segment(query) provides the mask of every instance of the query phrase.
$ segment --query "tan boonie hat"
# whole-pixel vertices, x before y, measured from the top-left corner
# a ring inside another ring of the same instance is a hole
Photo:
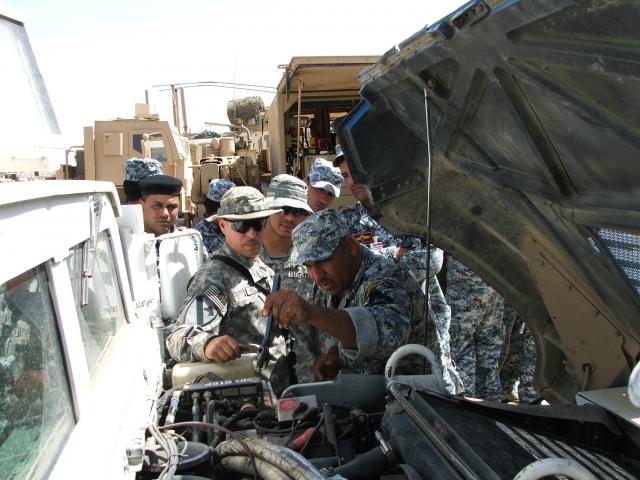
[[[304,181],[291,175],[286,174],[282,174],[273,178],[268,187],[267,192],[267,204],[272,208],[277,208],[288,207],[302,209],[310,213],[314,213],[307,203],[307,192],[308,188]]]
[[[206,219],[209,221],[214,221],[220,218],[231,221],[242,220],[249,220],[267,217],[275,213],[279,213],[283,210],[277,209],[269,209],[265,198],[260,191],[252,187],[244,186],[230,188],[222,197],[220,202],[220,206],[216,214]]]

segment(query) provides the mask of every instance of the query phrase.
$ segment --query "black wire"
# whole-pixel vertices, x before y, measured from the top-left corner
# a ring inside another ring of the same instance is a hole
[[[286,441],[284,444],[285,447],[288,447],[293,438],[295,432],[298,427],[301,423],[301,420],[299,420],[292,422],[292,424],[291,431]]]

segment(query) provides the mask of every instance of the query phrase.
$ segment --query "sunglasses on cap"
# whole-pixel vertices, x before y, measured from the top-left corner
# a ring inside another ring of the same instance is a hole
[[[266,225],[267,217],[263,217],[265,218],[247,220],[231,221],[227,220],[231,225],[232,230],[238,233],[242,234],[246,233],[253,228],[257,232],[261,231]]]
[[[286,207],[287,206],[283,207],[279,207],[282,209],[282,216],[286,215],[291,214],[294,216],[303,216],[301,215],[307,216],[311,213],[304,209],[300,208]]]

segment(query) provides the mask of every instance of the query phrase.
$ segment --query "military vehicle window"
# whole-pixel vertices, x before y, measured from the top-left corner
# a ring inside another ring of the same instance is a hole
[[[150,157],[162,162],[167,161],[163,137],[161,133],[153,133],[149,135]],[[144,157],[143,138],[143,134],[132,134],[131,141],[133,149],[137,152],[140,157]]]
[[[600,228],[595,231],[601,241],[605,246],[612,257],[638,295],[640,295],[640,236],[631,233],[610,229]]]
[[[0,285],[0,429],[0,479],[27,478],[46,478],[55,461],[71,432],[75,422],[69,388],[46,275],[42,267],[37,267]]]
[[[165,149],[164,142],[161,136],[156,137],[150,137],[150,143],[151,157],[161,162],[165,162],[167,160],[166,155]]]
[[[108,234],[104,231],[99,233],[96,245],[95,260],[92,275],[88,282],[88,304],[81,306],[81,285],[83,266],[83,244],[79,244],[73,247],[67,261],[71,277],[84,347],[89,368],[92,373],[99,362],[100,357],[107,348],[110,341],[124,321],[124,311],[111,248],[111,243]]]

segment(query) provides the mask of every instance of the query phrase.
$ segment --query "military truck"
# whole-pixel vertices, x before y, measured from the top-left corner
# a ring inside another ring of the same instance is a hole
[[[301,56],[292,58],[288,65],[281,66],[284,70],[283,76],[278,85],[276,94],[267,113],[269,136],[269,160],[275,175],[282,173],[289,173],[305,178],[315,158],[320,157],[332,160],[335,156],[335,145],[339,143],[332,129],[332,121],[349,113],[360,100],[358,73],[366,67],[378,62],[379,56]],[[339,204],[353,204],[355,200],[348,188],[342,187]]]
[[[125,160],[134,157],[149,157],[157,159],[162,165],[165,174],[174,176],[182,180],[184,188],[181,197],[181,209],[184,222],[188,226],[205,212],[202,206],[210,180],[217,178],[229,178],[239,185],[248,185],[260,188],[262,182],[268,184],[270,176],[258,167],[258,153],[255,148],[256,142],[251,141],[250,132],[242,125],[226,124],[231,128],[238,130],[240,134],[231,133],[218,137],[214,135],[181,135],[177,127],[149,112],[148,104],[137,104],[134,118],[97,121],[91,126],[84,128],[84,147],[76,156],[78,166],[72,172],[65,166],[58,172],[58,179],[70,178],[107,181],[115,183],[120,200],[124,201],[123,181]]]

